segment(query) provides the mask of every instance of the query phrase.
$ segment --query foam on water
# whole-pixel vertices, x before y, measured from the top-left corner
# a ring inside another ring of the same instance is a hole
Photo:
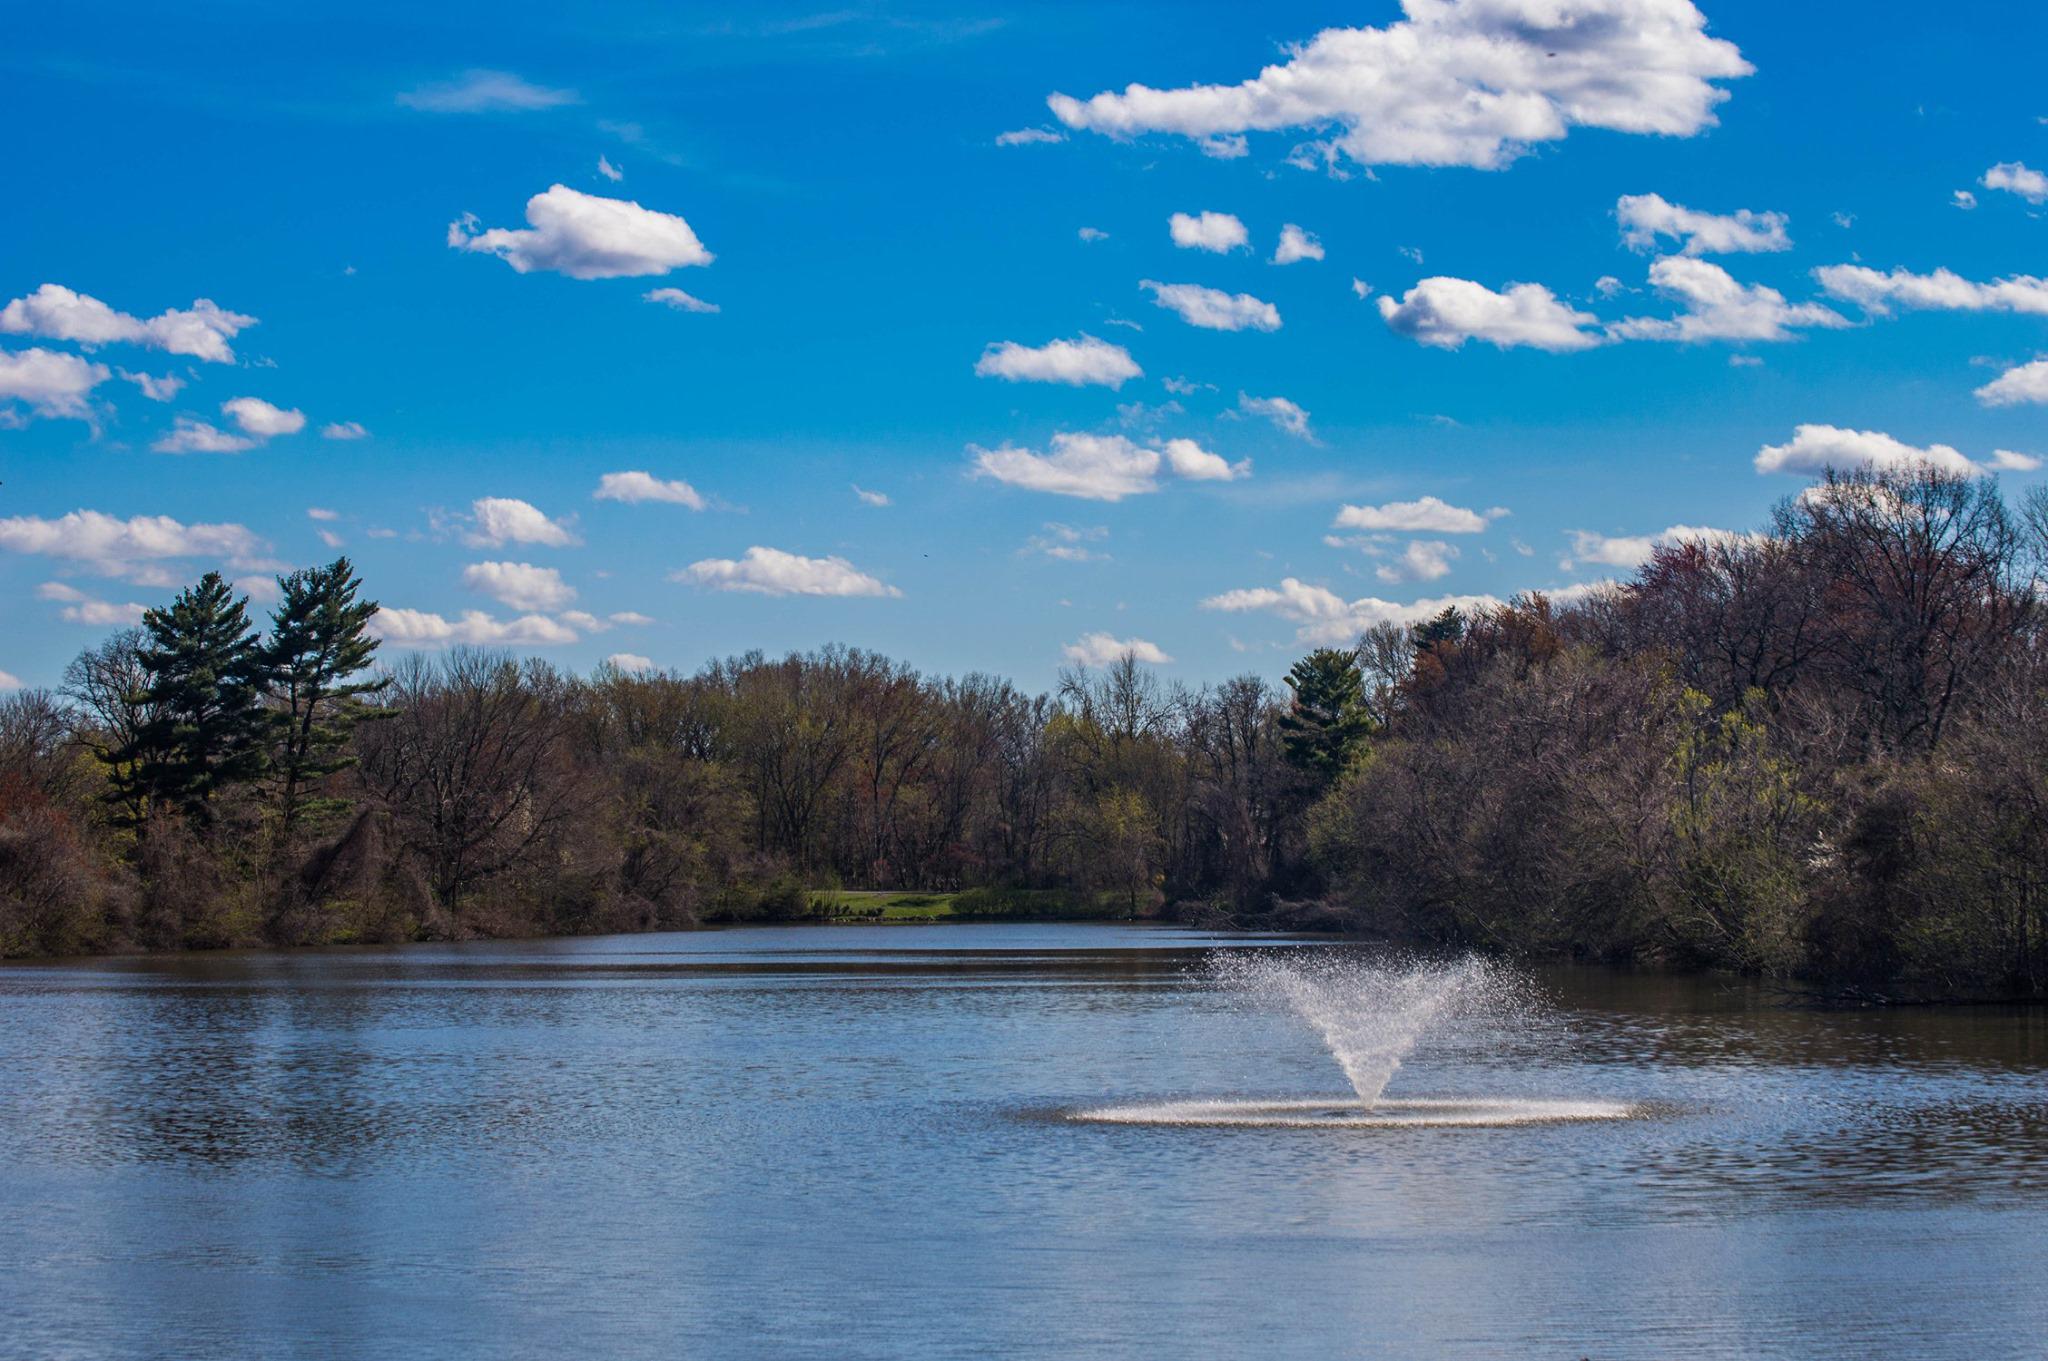
[[[1094,1123],[1145,1125],[1287,1127],[1299,1128],[1498,1127],[1624,1119],[1636,1112],[1626,1103],[1596,1100],[1502,1099],[1383,1099],[1370,1105],[1350,1100],[1193,1100],[1144,1103],[1073,1112],[1072,1119]]]

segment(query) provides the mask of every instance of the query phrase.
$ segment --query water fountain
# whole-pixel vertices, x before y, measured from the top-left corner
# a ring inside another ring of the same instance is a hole
[[[1229,993],[1254,1008],[1284,1008],[1320,1038],[1353,1088],[1350,1097],[1302,1099],[1199,1099],[1134,1104],[1076,1112],[1074,1119],[1113,1124],[1317,1127],[1489,1127],[1624,1118],[1633,1112],[1626,1103],[1584,1099],[1518,1098],[1389,1098],[1384,1090],[1424,1040],[1454,1032],[1467,1040],[1527,1029],[1540,1019],[1541,1006],[1523,976],[1475,955],[1451,961],[1376,957],[1345,951],[1286,950],[1222,951],[1210,960],[1210,976]]]

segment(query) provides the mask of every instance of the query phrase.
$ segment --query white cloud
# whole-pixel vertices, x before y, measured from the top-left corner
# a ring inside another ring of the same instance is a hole
[[[1995,450],[1988,464],[1989,468],[1994,471],[2029,472],[2040,470],[2044,461],[2039,457],[2009,450]]]
[[[1222,253],[1245,247],[1248,243],[1248,234],[1243,222],[1232,214],[1204,211],[1197,216],[1176,212],[1169,219],[1170,236],[1176,247]]]
[[[1975,396],[1986,406],[2002,406],[2026,404],[2048,404],[2048,358],[2042,358],[2010,369],[1987,385],[1976,389]]]
[[[37,593],[40,598],[61,603],[60,616],[64,621],[102,627],[118,627],[141,623],[146,607],[134,602],[117,603],[95,598],[64,583],[52,581],[38,587]]]
[[[254,438],[221,430],[210,424],[185,415],[174,417],[173,429],[151,444],[151,449],[156,452],[180,454],[189,453],[240,453],[257,447],[261,441]]]
[[[421,111],[441,113],[474,113],[536,111],[580,102],[573,90],[545,88],[531,83],[512,73],[474,68],[449,81],[427,85],[396,95],[396,103]]]
[[[698,298],[678,288],[665,287],[648,291],[641,296],[643,301],[662,304],[674,310],[698,314],[718,314],[721,310],[720,306]]]
[[[1106,632],[1090,632],[1063,648],[1061,653],[1069,663],[1084,667],[1112,665],[1128,656],[1141,663],[1160,665],[1172,663],[1173,658],[1152,642],[1140,638],[1118,639]]]
[[[1315,443],[1315,437],[1310,427],[1310,413],[1296,403],[1284,397],[1253,397],[1241,391],[1238,408],[1246,414],[1264,417],[1287,434]]]
[[[346,422],[334,422],[323,426],[320,433],[323,438],[331,440],[350,441],[366,438],[369,433],[361,423],[352,421]]]
[[[643,673],[653,669],[654,664],[650,657],[639,654],[622,652],[609,655],[605,659],[606,663],[619,671],[631,674]]]
[[[636,202],[589,195],[558,183],[527,200],[525,229],[495,228],[479,231],[476,219],[469,215],[451,224],[446,237],[450,248],[499,256],[519,272],[552,271],[583,280],[665,274],[678,267],[708,265],[714,258],[682,217],[645,208]]]
[[[1978,201],[1974,193],[1968,190],[1958,189],[1952,194],[1951,205],[1963,211],[1972,211],[1978,207]]]
[[[1983,284],[1968,280],[1944,267],[1927,274],[1917,274],[1901,268],[1886,274],[1864,266],[1844,264],[1817,268],[1813,273],[1827,294],[1857,304],[1874,313],[1885,314],[1894,306],[1922,310],[2006,312],[2048,316],[2048,279],[2021,274]]]
[[[159,402],[172,401],[187,383],[185,379],[172,375],[159,377],[153,375],[120,369],[119,374],[123,379],[136,385],[147,399]]]
[[[740,591],[776,596],[802,595],[834,597],[900,597],[903,592],[857,569],[843,557],[812,558],[755,545],[739,559],[706,559],[670,575],[672,579],[726,591]]]
[[[644,471],[622,471],[603,474],[598,487],[593,493],[593,499],[612,500],[631,504],[649,502],[658,502],[681,505],[699,512],[707,508],[709,502],[692,486],[684,480],[661,480]]]
[[[466,565],[461,578],[468,589],[490,596],[511,608],[523,611],[559,611],[576,599],[577,591],[563,580],[558,569],[520,562],[487,561]]]
[[[1078,238],[1085,243],[1091,243],[1107,239],[1109,235],[1106,231],[1093,227],[1085,226],[1078,229]]]
[[[1108,556],[1090,549],[1085,545],[1105,540],[1109,532],[1106,527],[1077,527],[1055,522],[1047,522],[1044,526],[1044,533],[1030,537],[1026,548],[1058,561],[1079,562],[1103,560]]]
[[[24,684],[17,676],[0,669],[0,691],[18,690],[24,688]]]
[[[125,520],[96,511],[78,510],[55,519],[27,516],[0,519],[0,550],[58,558],[84,564],[101,575],[134,578],[156,575],[150,565],[168,560],[194,557],[217,558],[253,566],[261,561],[269,546],[244,526],[232,523],[186,524],[167,516],[138,516]]]
[[[93,389],[110,377],[107,367],[70,354],[33,347],[22,351],[0,351],[0,421],[7,415],[7,403],[23,402],[36,416],[90,420],[93,414],[88,400]]]
[[[1440,540],[1415,540],[1407,543],[1398,559],[1393,563],[1380,565],[1375,571],[1379,579],[1389,583],[1418,580],[1436,580],[1452,571],[1451,560],[1459,556],[1458,548]]]
[[[1793,338],[1791,327],[1843,328],[1851,324],[1833,310],[1816,303],[1788,304],[1781,292],[1765,286],[1741,284],[1719,265],[1691,257],[1665,256],[1651,263],[1648,280],[1662,293],[1685,304],[1686,310],[1674,318],[1629,318],[1611,325],[1608,332],[1619,338],[1693,343],[1717,340],[1750,341],[1785,341]]]
[[[1332,591],[1288,577],[1276,588],[1255,588],[1230,591],[1201,601],[1202,608],[1227,612],[1270,612],[1297,625],[1297,641],[1310,644],[1348,644],[1379,622],[1402,624],[1421,622],[1454,607],[1467,612],[1500,604],[1494,596],[1448,596],[1424,599],[1404,604],[1371,597],[1347,600]]]
[[[1727,93],[1709,82],[1748,75],[1752,69],[1732,43],[1705,36],[1705,19],[1690,0],[1405,0],[1406,19],[1383,28],[1328,29],[1288,52],[1288,59],[1235,86],[1209,85],[1163,90],[1136,84],[1083,101],[1055,93],[1047,102],[1062,124],[1120,138],[1158,131],[1203,140],[1240,138],[1244,132],[1336,128],[1335,136],[1310,148],[1333,165],[1339,153],[1361,164],[1458,165],[1499,169],[1533,144],[1562,139],[1574,125],[1685,138],[1715,124],[1714,110]]]
[[[891,499],[887,494],[879,491],[865,489],[856,484],[852,484],[852,489],[858,500],[865,505],[878,508],[887,507],[892,504]]]
[[[1786,231],[1788,220],[1784,213],[1740,210],[1731,215],[1712,214],[1673,204],[1655,194],[1621,196],[1615,209],[1627,246],[1640,251],[1656,250],[1660,236],[1680,241],[1684,255],[1785,251],[1793,245]]]
[[[281,409],[259,398],[243,396],[222,402],[221,410],[246,434],[262,439],[297,433],[305,427],[306,419],[301,411]]]
[[[617,183],[625,178],[623,170],[609,161],[608,157],[601,153],[597,166],[598,173],[609,182]]]
[[[997,135],[994,142],[999,146],[1008,146],[1061,143],[1067,140],[1067,135],[1061,131],[1039,127],[1029,127],[1004,132]]]
[[[1524,346],[1555,353],[1582,350],[1602,344],[1601,338],[1582,329],[1598,319],[1565,305],[1541,284],[1510,284],[1503,293],[1464,279],[1436,275],[1422,280],[1398,301],[1388,295],[1377,298],[1378,309],[1390,328],[1425,345],[1454,350],[1473,338],[1502,349]]]
[[[381,639],[397,647],[427,648],[461,644],[476,646],[541,646],[575,643],[580,635],[565,625],[536,613],[503,620],[479,610],[464,611],[458,619],[452,621],[437,613],[386,606],[373,615],[367,628]]]
[[[1295,224],[1284,224],[1272,263],[1279,265],[1286,265],[1304,260],[1322,261],[1325,257],[1325,251],[1318,238]]]
[[[528,502],[514,498],[485,497],[472,502],[473,529],[465,535],[465,541],[473,546],[497,546],[507,543],[531,543],[557,547],[575,546],[581,542],[564,522],[552,520]]]
[[[1415,501],[1387,503],[1379,506],[1343,505],[1334,521],[1334,527],[1380,532],[1471,534],[1484,532],[1491,516],[1452,505],[1435,496],[1424,496]]]
[[[2048,174],[2032,169],[2019,162],[2005,162],[1992,166],[1979,181],[1982,187],[2014,193],[2035,206],[2048,202]]]
[[[1373,288],[1368,282],[1354,276],[1350,286],[1354,296],[1362,301],[1370,298],[1373,293]]]
[[[233,362],[234,356],[228,341],[258,320],[254,317],[228,312],[206,299],[196,299],[188,310],[173,309],[146,320],[122,313],[99,300],[59,285],[45,283],[33,293],[0,307],[0,333],[29,334],[93,347],[111,343],[130,343],[213,362]]]
[[[345,541],[338,533],[324,529],[316,531],[317,535],[325,546],[332,549],[338,549],[344,546]]]
[[[1232,295],[1223,291],[1194,284],[1168,284],[1143,279],[1141,287],[1152,292],[1158,305],[1176,312],[1187,323],[1201,328],[1235,332],[1250,329],[1270,332],[1280,329],[1282,322],[1277,308],[1248,294]]]
[[[1595,564],[1626,569],[1638,568],[1649,561],[1657,549],[1688,542],[1709,543],[1733,540],[1743,537],[1731,531],[1712,528],[1679,525],[1670,527],[1660,533],[1636,536],[1607,536],[1583,530],[1568,531],[1572,542],[1571,552],[1559,564],[1564,570],[1572,570],[1578,565]]]
[[[977,376],[996,376],[1007,380],[1060,383],[1072,386],[1100,385],[1119,389],[1124,382],[1142,376],[1142,370],[1124,347],[1084,334],[1072,340],[1055,340],[1035,349],[1010,341],[989,344],[975,366]]]
[[[610,624],[622,626],[642,626],[651,625],[656,622],[652,617],[633,611],[617,611],[607,615],[607,620]]]
[[[1803,424],[1796,427],[1793,439],[1782,445],[1765,445],[1753,461],[1759,474],[1782,473],[1818,476],[1829,468],[1845,471],[1856,469],[1897,470],[1930,466],[1945,472],[1973,475],[1982,470],[1951,446],[1936,444],[1922,448],[1905,444],[1882,432],[1851,430],[1823,424]]]
[[[1232,465],[1188,439],[1174,439],[1163,445],[1142,445],[1124,436],[1060,431],[1051,438],[1052,451],[1048,455],[1008,446],[992,450],[973,448],[976,474],[1028,490],[1109,502],[1158,490],[1158,476],[1163,467],[1190,480],[1231,480],[1250,475],[1249,461]]]
[[[306,512],[307,518],[321,522],[332,522],[339,519],[338,513],[331,509],[320,507],[307,507]]]

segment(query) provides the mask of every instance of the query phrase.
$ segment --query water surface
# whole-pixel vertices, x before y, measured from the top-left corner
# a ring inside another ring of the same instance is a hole
[[[1664,1357],[2042,1356],[2048,1309],[2048,1018],[2018,1009],[1815,1014],[1725,984],[1570,970],[1539,974],[1549,1013],[1500,1033],[1443,1035],[1410,1058],[1386,1093],[1400,1099],[1531,1098],[1629,1103],[1638,1118],[1511,1128],[1247,1128],[1076,1123],[1072,1112],[1148,1100],[1334,1098],[1347,1082],[1310,1030],[1221,993],[1201,964],[1212,947],[1300,949],[1301,943],[1121,926],[971,926],[747,930],[586,940],[100,961],[0,968],[0,1354],[31,1357]]]

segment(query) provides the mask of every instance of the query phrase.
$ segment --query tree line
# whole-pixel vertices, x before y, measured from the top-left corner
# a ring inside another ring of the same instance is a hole
[[[1662,547],[1634,578],[1563,606],[1536,595],[1311,652],[1278,688],[1254,674],[1199,688],[1166,685],[1134,660],[1063,674],[1055,694],[1029,695],[996,676],[933,677],[857,648],[723,659],[692,674],[564,671],[472,649],[380,662],[363,588],[347,560],[285,576],[265,632],[217,575],[79,656],[61,689],[0,699],[0,952],[12,954],[631,930],[807,915],[820,888],[979,889],[986,904],[1368,933],[1438,945],[1839,980],[1895,996],[2048,994],[2048,667],[2040,602],[2048,502],[2009,507],[1992,481],[1911,469],[1836,475],[1782,504],[1765,530]]]

